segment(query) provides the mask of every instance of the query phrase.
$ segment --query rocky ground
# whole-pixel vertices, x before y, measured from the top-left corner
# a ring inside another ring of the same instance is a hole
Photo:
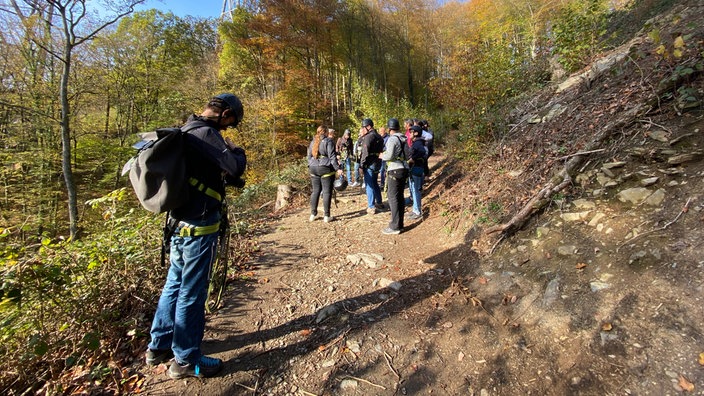
[[[380,232],[390,220],[388,212],[367,216],[363,191],[353,187],[340,194],[332,223],[309,222],[304,191],[289,211],[273,219],[269,230],[256,237],[260,253],[251,263],[250,271],[230,283],[223,307],[208,319],[204,351],[227,362],[221,377],[170,381],[163,366],[147,370],[142,392],[148,394],[240,395],[530,395],[649,395],[704,394],[704,273],[704,199],[704,121],[701,102],[704,92],[700,69],[704,35],[704,8],[701,1],[689,1],[653,22],[633,41],[603,58],[611,61],[590,68],[589,83],[543,91],[510,114],[513,124],[500,143],[487,146],[484,158],[472,167],[461,166],[449,156],[435,156],[432,175],[424,191],[424,219],[407,223],[403,234],[387,237]],[[569,158],[583,151],[607,128],[612,128],[597,150],[587,154],[569,186],[555,194],[518,232],[509,235],[485,234],[486,227],[509,220]],[[665,60],[650,34],[655,25],[668,52],[677,49],[677,37],[685,37],[685,55]],[[680,80],[683,64],[693,71]],[[675,86],[659,86],[675,75]]]

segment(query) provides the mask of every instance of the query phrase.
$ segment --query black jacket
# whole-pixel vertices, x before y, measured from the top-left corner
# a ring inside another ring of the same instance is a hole
[[[239,186],[243,185],[242,176],[246,167],[246,155],[243,149],[237,148],[231,150],[226,146],[225,141],[215,123],[202,117],[191,115],[183,128],[197,126],[188,132],[188,139],[189,145],[185,160],[188,174],[207,187],[219,193],[224,198],[226,184]],[[197,223],[221,208],[221,202],[210,196],[192,187],[189,193],[189,201],[182,206],[171,211],[171,217],[190,223]]]
[[[375,164],[380,168],[381,162],[379,156],[384,150],[384,139],[378,134],[376,130],[372,130],[362,137],[362,149],[360,163],[363,168],[367,168]]]

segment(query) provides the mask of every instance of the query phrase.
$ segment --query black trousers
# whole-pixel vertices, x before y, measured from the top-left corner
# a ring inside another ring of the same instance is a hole
[[[335,175],[333,175],[322,177],[324,175],[334,171],[333,167],[311,167],[309,168],[311,179],[312,191],[310,200],[311,212],[312,215],[318,215],[318,205],[321,193],[323,200],[324,216],[330,216],[330,210],[333,186]]]
[[[387,197],[391,215],[391,220],[389,224],[389,228],[401,231],[404,226],[404,216],[403,216],[405,207],[403,194],[406,183],[408,172],[406,169],[397,169],[395,170],[387,171]]]

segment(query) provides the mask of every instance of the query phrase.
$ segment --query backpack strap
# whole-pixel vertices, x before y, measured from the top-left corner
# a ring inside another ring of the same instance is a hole
[[[190,185],[194,187],[199,191],[219,201],[223,201],[221,194],[197,180],[196,178],[190,177],[188,181]]]

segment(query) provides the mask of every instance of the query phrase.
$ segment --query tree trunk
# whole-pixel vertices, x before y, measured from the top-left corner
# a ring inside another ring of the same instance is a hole
[[[60,82],[60,90],[59,95],[61,107],[62,166],[62,169],[67,192],[68,202],[69,226],[71,240],[76,239],[78,231],[78,218],[77,197],[76,188],[72,171],[71,156],[70,106],[68,99],[68,83],[70,75],[71,58],[72,46],[70,42],[70,37],[66,37],[67,41],[64,48],[64,52],[62,74]]]

